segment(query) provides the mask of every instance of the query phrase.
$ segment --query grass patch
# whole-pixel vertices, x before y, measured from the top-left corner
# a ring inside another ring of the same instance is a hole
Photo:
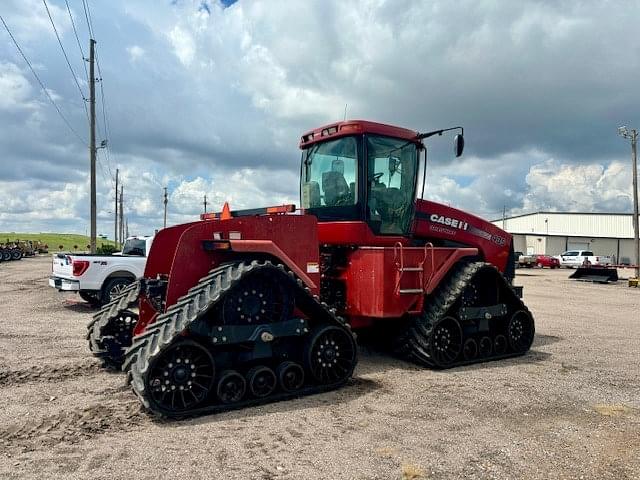
[[[44,233],[28,233],[6,232],[0,232],[0,244],[7,241],[12,242],[16,240],[40,240],[49,246],[49,252],[54,253],[60,251],[76,251],[75,246],[78,252],[87,251],[87,246],[90,242],[89,236],[74,234]],[[102,245],[114,245],[113,241],[98,238],[96,244],[98,248]],[[62,249],[58,248],[62,245]]]

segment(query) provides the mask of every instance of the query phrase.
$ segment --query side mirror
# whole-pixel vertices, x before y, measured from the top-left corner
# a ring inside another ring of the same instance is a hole
[[[388,167],[390,175],[392,175],[398,171],[398,166],[400,162],[400,160],[396,157],[389,157],[388,160]]]
[[[464,138],[462,134],[456,134],[454,138],[454,147],[455,157],[459,157],[462,155],[464,148]]]

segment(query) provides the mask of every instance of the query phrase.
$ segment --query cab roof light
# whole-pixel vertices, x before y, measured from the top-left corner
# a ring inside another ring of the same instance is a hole
[[[327,136],[332,135],[338,132],[338,126],[336,125],[334,125],[323,129],[321,132],[321,136]]]
[[[307,134],[302,136],[301,141],[302,139],[302,143],[306,143],[314,139],[314,132],[311,132]]]
[[[286,204],[284,205],[268,207],[266,209],[266,213],[269,214],[281,214],[292,213],[296,211],[296,206],[293,204]]]
[[[296,208],[295,204],[287,204],[276,206],[233,211],[230,210],[226,203],[222,212],[216,213],[206,213],[200,214],[200,220],[224,220],[236,217],[261,215],[270,214],[284,214],[296,212]]]
[[[348,123],[340,126],[340,131],[342,132],[346,132],[350,131],[355,132],[362,132],[362,127],[360,124],[354,123]]]

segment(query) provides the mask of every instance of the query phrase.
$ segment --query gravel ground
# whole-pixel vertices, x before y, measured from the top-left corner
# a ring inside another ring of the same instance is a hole
[[[501,478],[583,478],[640,479],[640,291],[622,285],[599,285],[569,281],[567,270],[522,270],[516,282],[525,286],[525,300],[537,319],[537,336],[532,351],[524,357],[445,371],[430,371],[369,352],[363,352],[353,382],[343,390],[261,407],[178,422],[160,422],[145,415],[120,374],[104,372],[87,351],[84,329],[92,311],[74,295],[60,294],[47,286],[51,258],[44,256],[0,265],[0,478],[150,478],[334,479]]]

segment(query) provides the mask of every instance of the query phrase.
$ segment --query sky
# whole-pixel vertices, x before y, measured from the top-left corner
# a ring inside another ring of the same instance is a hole
[[[113,237],[114,181],[116,168],[124,189],[125,211],[131,234],[148,234],[163,225],[162,187],[168,186],[168,224],[197,220],[206,193],[210,210],[219,211],[226,200],[235,209],[286,203],[298,203],[299,136],[309,129],[344,118],[365,119],[425,131],[459,125],[465,127],[465,155],[454,159],[451,136],[429,138],[429,159],[425,197],[490,218],[541,210],[630,212],[632,205],[630,143],[617,135],[617,126],[639,127],[640,38],[637,34],[640,1],[411,1],[407,0],[319,1],[287,1],[87,0],[102,78],[97,89],[98,142],[108,139],[108,148],[98,152],[98,232]],[[86,233],[89,222],[89,185],[88,124],[85,109],[88,84],[80,47],[88,56],[89,32],[82,0],[63,0],[46,1],[71,67],[67,64],[42,0],[2,0],[0,14],[68,123],[58,114],[6,32],[0,24],[0,231],[36,232],[45,231]]]

